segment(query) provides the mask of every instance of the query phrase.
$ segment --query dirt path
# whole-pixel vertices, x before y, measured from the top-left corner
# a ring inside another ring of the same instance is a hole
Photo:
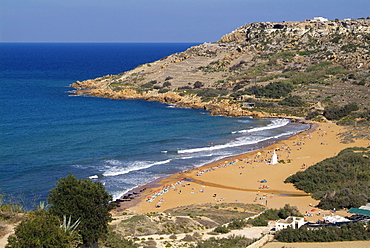
[[[237,187],[229,186],[221,184],[219,184],[207,181],[200,180],[194,177],[189,177],[187,178],[192,179],[194,183],[205,186],[210,186],[210,187],[226,189],[237,190],[249,192],[255,192],[257,191],[256,188],[252,189]],[[295,190],[294,191],[280,190],[276,190],[264,189],[263,192],[266,193],[271,193],[282,194],[290,196],[310,196],[310,194],[303,192]]]
[[[14,225],[10,226],[7,226],[6,232],[8,233],[0,239],[0,248],[4,248],[8,242],[8,237],[12,234],[14,233]]]

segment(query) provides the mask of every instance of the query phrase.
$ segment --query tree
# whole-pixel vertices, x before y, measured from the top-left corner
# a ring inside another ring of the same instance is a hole
[[[112,199],[112,196],[107,193],[103,185],[98,182],[92,182],[88,179],[76,179],[72,174],[64,178],[59,179],[58,183],[56,188],[52,189],[48,197],[48,201],[51,205],[50,210],[51,213],[62,218],[64,215],[72,217],[72,221],[74,222],[80,219],[80,223],[78,228],[82,236],[84,247],[92,247],[96,246],[98,239],[107,233],[108,224],[111,219],[111,216],[109,212],[109,203]]]
[[[64,231],[61,227],[61,223],[60,219],[56,216],[51,215],[51,214],[44,210],[40,210],[35,212],[31,212],[26,220],[22,221],[15,229],[15,233],[8,238],[8,243],[5,248],[41,247],[44,248],[63,248],[77,247],[80,242],[80,237],[77,233],[69,232]]]
[[[198,81],[197,80],[194,84],[194,89],[200,88],[204,86],[204,84],[202,82]]]

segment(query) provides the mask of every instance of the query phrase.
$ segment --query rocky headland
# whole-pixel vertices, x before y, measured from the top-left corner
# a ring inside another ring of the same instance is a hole
[[[315,118],[320,121],[330,120],[324,113],[329,108],[342,107],[353,102],[357,107],[350,116],[341,124],[354,124],[359,123],[368,125],[370,64],[370,20],[366,19],[329,21],[311,20],[296,22],[263,22],[246,24],[223,36],[220,41],[193,46],[185,51],[170,55],[154,62],[141,65],[132,70],[116,75],[109,75],[72,84],[74,95],[86,95],[116,99],[142,99],[150,101],[159,101],[181,107],[204,108],[214,115],[265,117],[280,116],[278,117],[294,116]]]

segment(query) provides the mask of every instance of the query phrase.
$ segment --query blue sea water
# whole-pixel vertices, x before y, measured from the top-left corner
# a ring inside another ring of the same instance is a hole
[[[0,135],[0,190],[7,195],[23,195],[27,199],[35,198],[44,200],[60,178],[72,173],[79,178],[87,178],[104,183],[108,191],[116,198],[136,186],[144,184],[160,177],[206,164],[214,160],[260,148],[266,142],[286,137],[308,128],[307,125],[293,123],[284,119],[269,119],[235,118],[219,116],[210,116],[206,111],[172,107],[162,103],[137,100],[118,100],[70,95],[68,91],[73,90],[68,86],[77,80],[83,80],[111,74],[116,74],[132,69],[141,64],[154,61],[173,53],[183,51],[196,44],[184,43],[163,43],[159,44],[145,43],[101,44],[55,43],[42,44],[32,43],[1,43],[0,48]]]

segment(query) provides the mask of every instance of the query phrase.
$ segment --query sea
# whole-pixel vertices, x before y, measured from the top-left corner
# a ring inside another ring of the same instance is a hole
[[[310,127],[306,124],[293,123],[287,119],[255,119],[248,117],[239,118],[220,116],[211,116],[207,111],[176,107],[158,102],[149,102],[141,100],[119,100],[82,96],[71,96],[70,84],[75,82],[111,74],[118,74],[136,67],[142,64],[155,61],[171,54],[183,51],[197,44],[192,43],[0,43],[0,192],[7,199],[19,197],[27,206],[36,201],[45,201],[51,189],[55,187],[59,179],[71,174],[78,178],[91,180],[103,183],[110,194],[116,199],[135,187],[175,173],[204,165],[213,161],[259,149],[267,144],[290,136]]]

